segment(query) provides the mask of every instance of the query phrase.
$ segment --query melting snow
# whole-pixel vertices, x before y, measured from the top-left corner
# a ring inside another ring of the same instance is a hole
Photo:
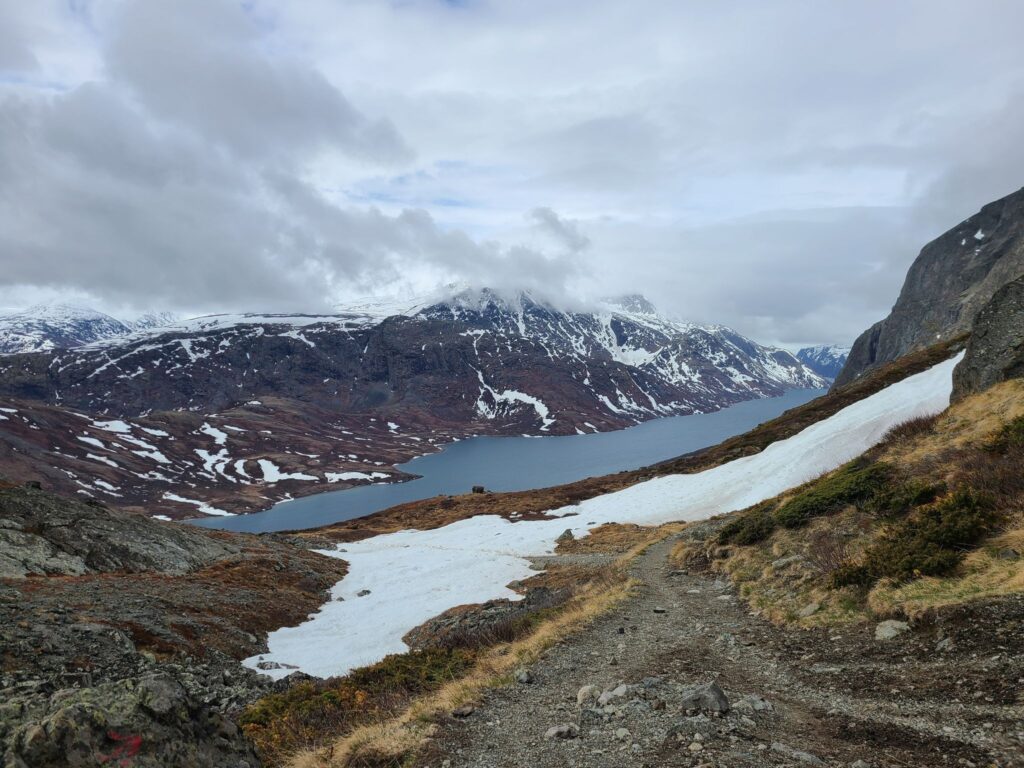
[[[388,473],[376,472],[368,473],[356,471],[349,471],[338,473],[326,472],[325,477],[329,483],[333,483],[341,481],[364,480],[385,479],[389,477]]]
[[[101,421],[93,421],[93,426],[106,431],[123,434],[130,433],[131,429],[131,426],[122,420]]]
[[[273,462],[266,459],[260,459],[257,461],[263,474],[263,481],[269,483],[274,483],[283,480],[318,480],[317,476],[301,473],[290,473],[282,472]]]
[[[761,452],[696,474],[664,476],[551,512],[552,519],[512,523],[498,516],[478,516],[432,530],[408,530],[343,545],[323,553],[347,560],[350,573],[332,589],[332,600],[303,624],[270,633],[268,653],[244,660],[253,669],[261,659],[295,665],[303,672],[322,677],[345,674],[351,669],[378,661],[386,655],[408,650],[401,639],[408,630],[454,606],[504,598],[520,599],[506,584],[533,574],[527,557],[552,553],[558,536],[568,527],[578,537],[601,524],[614,521],[653,525],[675,520],[698,520],[746,507],[776,495],[856,457],[878,441],[890,427],[914,417],[941,411],[949,404],[951,376],[960,356],[891,386],[786,439],[770,445]],[[281,677],[292,669],[269,671],[272,677]],[[370,594],[357,596],[365,588]]]
[[[198,508],[199,511],[209,515],[220,516],[234,516],[234,513],[227,512],[214,507],[203,501],[185,498],[169,492],[165,492],[162,498],[166,500],[194,505]]]
[[[199,431],[212,437],[213,437],[216,445],[225,445],[228,435],[223,431],[209,424],[204,422]]]
[[[98,448],[102,449],[106,449],[105,444],[99,440],[95,438],[87,436],[78,436],[77,439],[83,442]]]

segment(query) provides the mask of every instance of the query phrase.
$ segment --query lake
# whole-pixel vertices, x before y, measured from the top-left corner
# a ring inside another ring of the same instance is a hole
[[[656,419],[627,429],[585,435],[538,437],[475,437],[449,444],[440,451],[397,466],[401,471],[421,476],[408,482],[362,486],[346,490],[325,492],[280,503],[265,511],[252,514],[190,521],[200,526],[253,533],[313,528],[370,514],[396,505],[440,495],[457,495],[469,492],[475,484],[493,491],[515,491],[546,487],[649,465],[719,443],[827,392],[823,389],[789,390],[781,397],[744,402],[713,413]]]

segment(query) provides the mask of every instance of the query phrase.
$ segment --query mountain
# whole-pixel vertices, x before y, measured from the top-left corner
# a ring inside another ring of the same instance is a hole
[[[178,320],[175,314],[168,312],[163,312],[159,313],[147,313],[130,320],[125,321],[125,325],[132,331],[142,331],[165,327],[174,325]]]
[[[909,352],[968,331],[978,313],[1000,288],[1024,273],[1024,188],[985,206],[980,211],[926,245],[913,263],[890,315],[867,330],[855,341],[846,364],[836,380],[836,385],[846,384],[879,364],[894,360]]]
[[[850,348],[833,345],[820,345],[800,349],[796,354],[797,359],[801,361],[805,366],[824,378],[833,381],[842,369],[850,352]]]
[[[725,327],[680,323],[661,317],[647,301],[634,296],[587,311],[563,311],[523,293],[509,297],[483,290],[463,291],[440,301],[406,303],[403,314],[391,314],[396,306],[365,301],[329,315],[216,315],[74,347],[0,359],[0,395],[12,411],[0,419],[0,469],[75,491],[178,516],[186,512],[248,511],[293,494],[404,477],[392,467],[440,444],[467,435],[570,434],[616,429],[661,416],[713,411],[744,400],[781,395],[788,388],[824,387],[827,383],[788,352],[756,344]]]
[[[0,354],[10,354],[45,351],[64,348],[78,347],[96,341],[127,334],[132,330],[128,325],[110,316],[91,309],[62,304],[36,305],[25,310],[0,316]]]
[[[44,304],[0,316],[0,355],[17,354],[79,347],[107,339],[124,337],[134,332],[149,330],[172,324],[176,319],[172,313],[145,314],[133,320],[124,321],[92,309],[64,304]]]

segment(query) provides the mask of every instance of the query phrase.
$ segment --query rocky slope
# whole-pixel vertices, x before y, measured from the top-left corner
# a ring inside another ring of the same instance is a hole
[[[796,357],[806,366],[822,377],[830,381],[834,380],[842,369],[850,353],[850,348],[833,345],[818,346],[802,348],[796,353]]]
[[[0,437],[0,470],[56,487],[170,515],[252,510],[286,496],[360,483],[395,479],[399,474],[385,467],[431,450],[431,444],[471,434],[571,434],[619,428],[660,416],[712,411],[743,400],[780,394],[788,387],[822,387],[825,381],[787,352],[758,345],[723,326],[702,326],[665,320],[640,296],[590,312],[562,311],[523,294],[508,299],[487,290],[464,292],[445,300],[403,306],[354,305],[329,316],[214,316],[74,348],[0,359]]]
[[[1001,381],[1024,376],[1024,276],[1008,283],[998,290],[976,317],[964,359],[954,373],[954,399],[960,399],[969,394],[982,391]]]
[[[211,533],[52,495],[41,490],[0,483],[0,763],[23,768],[112,765],[146,768],[221,766],[256,768],[260,761],[233,719],[239,709],[273,688],[267,679],[240,666],[237,660],[265,650],[265,632],[301,620],[326,599],[326,589],[345,574],[345,565],[279,539]]]
[[[903,287],[890,315],[864,332],[854,343],[845,367],[836,379],[836,385],[845,384],[877,365],[940,340],[969,331],[976,316],[1000,287],[1024,274],[1024,188],[983,207],[980,212],[962,222],[924,247],[910,269]]]

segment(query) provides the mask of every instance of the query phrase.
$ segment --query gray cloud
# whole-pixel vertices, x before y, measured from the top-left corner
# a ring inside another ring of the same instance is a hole
[[[610,0],[468,4],[249,0],[103,0],[76,14],[59,2],[0,2],[0,305],[43,291],[72,293],[103,305],[200,311],[321,308],[353,294],[424,288],[455,280],[496,287],[526,287],[563,300],[629,289],[649,293],[661,307],[693,319],[728,323],[761,340],[791,343],[847,340],[889,310],[907,266],[925,242],[990,200],[1024,185],[1024,62],[1017,39],[1024,7],[1014,0],[907,0],[838,6],[795,0],[730,7],[639,0],[628,8]]]

